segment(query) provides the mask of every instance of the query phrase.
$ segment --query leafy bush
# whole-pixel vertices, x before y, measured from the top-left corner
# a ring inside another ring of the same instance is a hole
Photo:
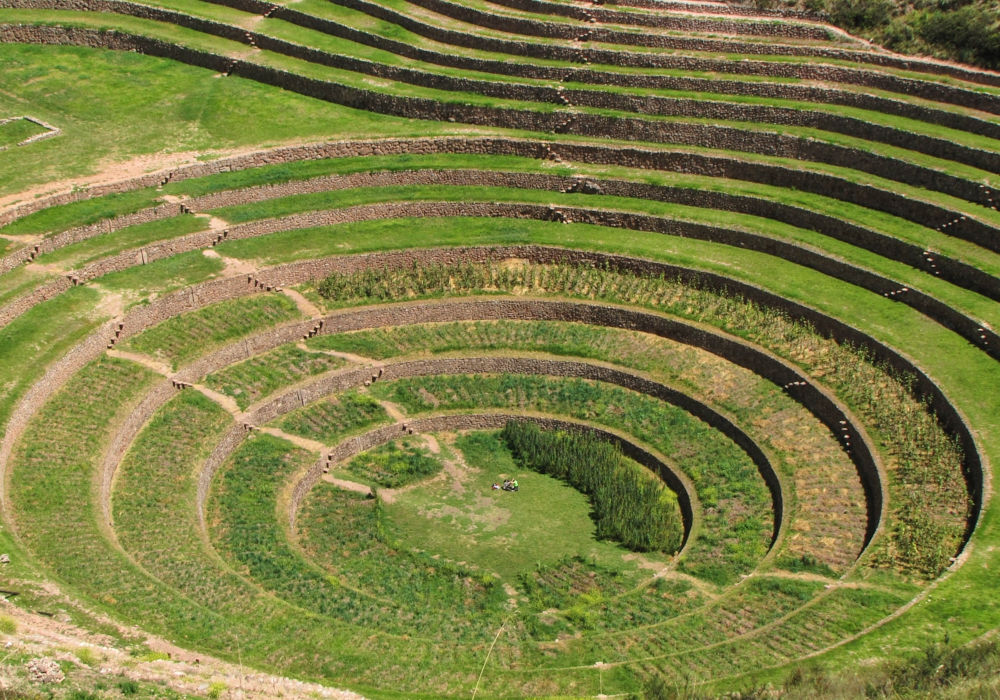
[[[5,615],[0,615],[0,633],[11,635],[16,633],[18,628],[17,623],[13,618]]]
[[[592,498],[598,538],[616,540],[632,550],[674,552],[679,548],[684,533],[676,496],[661,483],[625,459],[619,446],[601,440],[591,435],[541,431],[536,424],[512,421],[507,423],[501,434],[517,461],[524,467],[559,478]]]
[[[835,24],[849,30],[861,30],[879,27],[888,23],[895,8],[894,3],[890,0],[835,0],[830,7],[830,17]]]
[[[997,20],[996,16],[979,7],[965,6],[952,11],[938,10],[916,13],[910,22],[919,37],[932,47],[945,49],[952,57],[964,62],[994,68],[1000,65],[1000,31],[997,27]]]
[[[431,457],[426,450],[413,446],[404,440],[402,447],[392,442],[359,455],[349,463],[348,470],[360,476],[368,478],[380,486],[388,488],[397,488],[437,473],[442,467],[440,460]]]
[[[122,680],[117,683],[117,687],[122,694],[126,696],[131,696],[137,694],[139,691],[139,683],[133,680]]]

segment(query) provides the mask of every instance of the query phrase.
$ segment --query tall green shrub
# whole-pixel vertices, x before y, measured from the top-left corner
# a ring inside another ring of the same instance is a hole
[[[676,496],[660,482],[623,456],[619,447],[587,434],[542,431],[533,423],[510,421],[500,433],[518,463],[523,467],[564,480],[591,498],[593,506],[598,538],[614,540],[635,551],[650,551],[675,552],[681,545],[683,528]]]

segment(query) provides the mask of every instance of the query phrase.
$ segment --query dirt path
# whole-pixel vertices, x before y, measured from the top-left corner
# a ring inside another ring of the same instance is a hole
[[[104,354],[110,357],[129,360],[140,364],[167,378],[173,378],[176,374],[169,365],[145,354],[113,349],[107,349]],[[192,384],[191,386],[211,400],[219,405],[238,420],[243,420],[246,416],[233,398],[219,393],[201,384]]]
[[[271,427],[257,427],[259,431],[284,439],[300,447],[309,451],[324,454],[331,450],[328,446],[320,442],[299,436],[287,433],[277,428]]]
[[[397,405],[391,402],[382,400],[378,402],[384,409],[389,416],[401,424],[407,420],[406,416]]]
[[[212,248],[207,248],[201,251],[205,257],[217,259],[223,261],[224,267],[221,273],[223,277],[231,277],[255,273],[258,268],[257,264],[251,261],[225,257],[221,255]]]
[[[258,672],[241,665],[231,664],[203,654],[185,650],[165,640],[147,635],[137,628],[128,628],[95,611],[86,611],[101,622],[129,637],[143,639],[150,650],[168,655],[169,659],[144,661],[128,651],[116,648],[112,638],[85,630],[73,624],[69,615],[59,612],[53,618],[31,613],[6,601],[1,601],[0,610],[17,622],[17,633],[5,636],[7,652],[35,658],[47,658],[62,662],[67,678],[61,685],[90,689],[111,679],[128,679],[168,687],[177,694],[193,697],[204,696],[213,682],[233,690],[223,696],[257,700],[364,700],[363,696],[352,692]],[[67,599],[53,584],[46,584],[40,604],[44,610],[80,606]],[[5,688],[14,687],[36,692],[38,687],[19,677],[16,669],[9,666],[4,678]],[[19,588],[16,580],[9,583]]]
[[[364,484],[347,480],[339,479],[329,474],[324,474],[322,477],[323,481],[330,483],[342,489],[350,491],[372,495],[372,489]]]
[[[461,496],[465,491],[464,482],[468,479],[469,473],[472,469],[465,461],[460,452],[452,445],[455,435],[449,434],[446,439],[452,449],[455,459],[448,459],[442,460],[443,470],[431,479],[425,480],[396,489],[379,489],[379,497],[386,503],[393,503],[398,495],[435,481],[451,479],[453,492]],[[429,450],[432,454],[441,454],[440,444],[434,436],[427,434],[420,435],[425,441]]]
[[[351,353],[328,350],[318,350],[310,348],[303,342],[298,342],[295,346],[304,351],[316,354],[324,354],[340,358],[352,363],[367,366],[379,367],[384,366],[383,362]]]
[[[300,293],[292,289],[282,288],[282,293],[293,300],[301,313],[308,318],[315,319],[323,316],[323,313],[311,302]]]
[[[173,369],[168,365],[144,354],[112,349],[108,349],[104,353],[110,357],[129,360],[140,364],[166,377],[172,377],[174,374]]]
[[[194,384],[193,388],[218,404],[228,412],[239,420],[242,420],[245,415],[233,398],[219,393],[201,384]]]

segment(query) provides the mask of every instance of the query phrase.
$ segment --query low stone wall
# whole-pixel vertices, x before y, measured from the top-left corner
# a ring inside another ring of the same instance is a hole
[[[0,308],[0,328],[4,327],[35,306],[56,297],[61,294],[72,286],[72,282],[65,278],[60,278],[15,299],[15,300]]]
[[[120,0],[1,0],[0,6],[111,12],[169,22],[312,62],[432,89],[476,93],[501,99],[541,102],[627,111],[660,116],[684,116],[707,119],[756,122],[816,128],[883,143],[995,172],[1000,172],[1000,154],[981,149],[966,147],[947,140],[908,132],[841,115],[761,105],[633,95],[587,90],[559,90],[552,87],[470,79],[432,73],[324,52],[232,26]]]
[[[537,205],[470,202],[407,202],[369,205],[299,214],[279,219],[264,220],[237,225],[227,230],[230,241],[290,230],[329,226],[362,221],[412,217],[495,217],[574,222],[697,239],[722,244],[775,256],[910,306],[971,342],[1000,361],[1000,335],[971,318],[924,293],[860,267],[788,242],[747,232],[645,215],[577,208]]]
[[[490,107],[441,102],[423,98],[401,97],[314,79],[248,62],[184,48],[154,39],[113,32],[105,33],[57,27],[0,25],[0,40],[33,43],[63,43],[145,53],[243,77],[304,95],[354,108],[406,118],[457,122],[532,131],[545,131],[632,141],[645,141],[695,146],[824,163],[866,172],[917,187],[930,189],[974,202],[982,199],[981,185],[943,172],[853,148],[780,134],[699,123],[657,122],[628,117],[615,117],[575,112],[546,113],[501,107]]]
[[[686,76],[621,73],[588,69],[580,67],[567,68],[500,61],[434,51],[282,6],[273,6],[257,1],[227,0],[217,3],[287,21],[291,23],[420,61],[465,70],[536,79],[586,83],[634,88],[690,91],[763,97],[845,105],[928,122],[993,138],[1000,138],[1000,124],[955,112],[842,89],[782,83],[701,78]]]
[[[611,10],[598,7],[585,8],[568,4],[525,0],[503,0],[497,3],[510,8],[538,14],[558,15],[591,23],[590,27],[553,22],[480,10],[467,5],[441,0],[419,0],[415,4],[438,13],[461,21],[499,31],[518,34],[572,40],[585,35],[590,40],[624,45],[701,50],[730,51],[726,47],[734,44],[723,39],[691,38],[682,44],[675,43],[675,37],[597,27],[596,23],[636,26],[691,33],[706,33],[828,41],[831,34],[824,28],[813,25],[773,21],[737,20],[665,14],[644,14]],[[719,46],[715,49],[694,48],[701,46]]]
[[[816,21],[820,22],[826,20],[823,14],[806,10],[792,9],[780,7],[768,8],[761,8],[754,4],[747,4],[716,2],[690,2],[686,0],[615,0],[614,4],[618,6],[681,12],[747,16],[753,16],[800,19]],[[602,4],[604,0],[594,3]]]
[[[660,68],[774,77],[793,77],[824,82],[843,82],[908,94],[930,83],[923,81],[888,75],[874,71],[828,65],[809,65],[760,61],[720,59],[651,53],[638,53],[501,39],[437,27],[366,0],[336,0],[338,4],[395,24],[415,33],[439,42],[469,48],[541,59],[643,68]],[[808,57],[815,57],[871,64],[881,67],[949,76],[975,83],[1000,86],[1000,74],[971,68],[872,51],[855,51],[822,47],[780,47],[781,54]],[[768,53],[777,52],[773,45],[732,42],[732,50],[701,44],[678,46],[688,50],[745,54],[754,53],[754,48]],[[250,12],[264,4],[256,0],[225,0],[224,4]],[[954,87],[934,83],[936,95],[954,95]],[[993,100],[985,100],[978,104],[988,105]],[[941,102],[951,100],[929,97]]]
[[[715,17],[702,17],[692,14],[681,14],[639,13],[605,9],[596,4],[588,8],[579,5],[541,0],[495,0],[495,4],[526,12],[562,16],[582,21],[658,28],[677,31],[776,37],[825,41],[831,39],[831,33],[827,28],[813,24],[793,23],[785,21],[750,19],[733,20]]]
[[[0,259],[0,275],[8,272],[23,264],[30,262],[37,256],[101,235],[114,232],[127,227],[178,216],[183,213],[182,205],[165,203],[130,214],[102,220],[90,225],[75,227],[57,234],[44,238],[39,244],[28,246]],[[5,325],[0,320],[0,326]]]

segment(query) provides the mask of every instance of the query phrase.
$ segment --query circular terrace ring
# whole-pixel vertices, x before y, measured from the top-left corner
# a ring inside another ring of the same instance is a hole
[[[661,479],[677,496],[684,523],[684,534],[678,556],[683,555],[701,519],[701,510],[696,491],[687,476],[654,450],[621,431],[563,417],[525,412],[490,411],[486,412],[460,412],[420,417],[371,430],[362,434],[346,438],[335,445],[329,453],[322,455],[315,465],[293,482],[287,510],[289,532],[295,537],[297,533],[297,517],[301,503],[330,466],[407,435],[452,431],[500,430],[509,422],[533,423],[544,430],[589,434],[616,445],[621,449],[623,455],[645,467]]]

